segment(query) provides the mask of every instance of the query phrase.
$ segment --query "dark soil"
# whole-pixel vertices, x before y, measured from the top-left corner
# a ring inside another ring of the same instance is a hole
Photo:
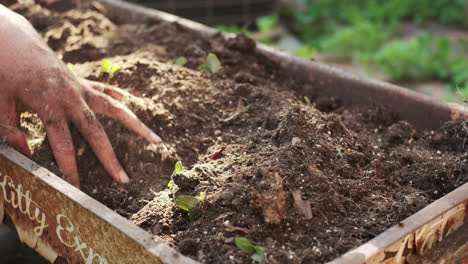
[[[336,98],[312,98],[316,107],[303,103],[303,94],[293,93],[300,85],[282,74],[278,66],[255,52],[255,43],[242,35],[228,41],[219,36],[207,39],[194,35],[177,24],[151,20],[143,24],[115,24],[99,12],[96,4],[83,10],[56,11],[36,6],[12,6],[16,10],[25,15],[41,33],[49,44],[65,61],[74,63],[78,76],[116,85],[134,94],[126,103],[144,122],[164,139],[163,145],[149,145],[115,121],[100,117],[120,160],[132,181],[122,189],[107,175],[87,144],[72,126],[73,138],[77,151],[82,190],[143,228],[160,237],[183,253],[205,263],[249,263],[249,257],[235,246],[234,237],[244,237],[266,249],[267,263],[319,263],[328,261],[365,242],[459,186],[468,181],[467,123],[449,122],[436,131],[418,131],[387,109],[375,105],[364,108],[342,108]],[[184,195],[196,196],[205,191],[207,197],[196,207],[200,217],[197,221],[190,221],[186,212],[175,205],[175,198]],[[46,139],[34,151],[33,159],[61,176]],[[196,69],[210,52],[216,53],[224,68],[214,75]],[[22,123],[32,137],[41,138],[37,118],[28,114]],[[113,75],[99,73],[102,58],[108,58],[122,68]],[[189,61],[184,67],[169,63],[182,55]],[[183,161],[186,172],[173,174],[175,162]],[[167,187],[172,178],[176,185]]]

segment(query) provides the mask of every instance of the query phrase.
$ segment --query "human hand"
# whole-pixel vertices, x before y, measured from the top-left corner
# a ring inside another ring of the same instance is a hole
[[[138,119],[135,115],[120,102],[127,94],[123,90],[99,83],[77,78],[45,43],[27,20],[21,16],[0,5],[0,37],[3,41],[0,51],[0,138],[27,156],[31,154],[28,143],[23,133],[18,129],[19,121],[19,110],[27,109],[36,112],[43,122],[56,160],[67,181],[79,188],[79,176],[77,171],[75,150],[68,126],[68,120],[74,124],[92,147],[94,152],[108,173],[119,183],[128,183],[129,179],[116,157],[108,138],[94,112],[102,114],[120,121],[135,133],[141,136],[151,143],[160,143],[161,139]]]

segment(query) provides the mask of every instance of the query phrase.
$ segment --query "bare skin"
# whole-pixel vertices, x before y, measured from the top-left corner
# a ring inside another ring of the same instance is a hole
[[[77,78],[45,43],[27,20],[0,4],[0,37],[2,44],[0,51],[0,139],[24,154],[29,156],[31,152],[25,136],[18,128],[19,124],[19,113],[24,110],[35,111],[43,122],[56,160],[67,181],[79,188],[80,184],[77,168],[75,150],[67,122],[72,122],[86,139],[110,176],[117,182],[124,184],[129,182],[129,178],[118,161],[107,136],[100,123],[95,117],[95,113],[102,114],[120,121],[136,134],[141,136],[151,143],[160,143],[161,139],[138,119],[135,115],[120,102],[128,94],[118,88],[99,83]]]

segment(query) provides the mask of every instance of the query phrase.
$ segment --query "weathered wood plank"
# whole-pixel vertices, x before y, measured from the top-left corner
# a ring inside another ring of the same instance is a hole
[[[468,224],[463,225],[457,232],[450,235],[443,241],[434,246],[434,247],[425,254],[421,256],[416,256],[409,262],[412,264],[450,264],[455,263],[468,264]]]
[[[48,260],[52,262],[61,257],[69,263],[98,263],[102,264],[109,263],[135,264],[148,263],[196,263],[192,260],[183,256],[158,239],[156,239],[127,220],[46,170],[5,145],[0,145],[0,198],[0,213],[4,210],[11,220],[18,233],[21,240],[30,247],[34,249]]]

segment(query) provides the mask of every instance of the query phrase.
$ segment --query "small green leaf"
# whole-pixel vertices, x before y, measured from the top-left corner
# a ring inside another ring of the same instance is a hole
[[[175,172],[183,172],[184,170],[183,166],[181,161],[177,161],[175,165]]]
[[[215,73],[221,69],[222,68],[221,63],[215,54],[211,53],[209,53],[207,59],[207,64],[211,73]]]
[[[198,69],[203,70],[205,70],[210,73],[215,73],[221,69],[222,67],[221,63],[217,57],[214,53],[209,53],[207,57],[206,63],[199,66]]]
[[[195,207],[191,209],[190,209],[188,213],[189,218],[190,222],[191,220],[192,222],[197,220],[198,219],[202,216],[202,214],[201,210]]]
[[[304,96],[304,99],[307,105],[311,105],[311,101],[310,100],[307,96]]]
[[[112,62],[107,59],[104,59],[102,62],[100,72],[103,73],[113,74],[117,72],[121,69],[120,66],[116,65],[113,65]]]
[[[112,65],[112,68],[110,72],[112,74],[113,74],[121,69],[120,66],[118,66],[114,65],[113,67]]]
[[[170,188],[174,187],[175,184],[174,183],[172,179],[167,185],[169,189]]]
[[[174,63],[176,65],[183,66],[187,63],[187,59],[184,57],[180,57],[176,59]]]
[[[248,240],[244,238],[235,238],[235,243],[237,247],[246,253],[250,255],[255,254],[255,245],[253,244]]]
[[[110,61],[106,59],[105,58],[102,62],[100,71],[102,72],[100,73],[109,73],[111,71],[112,65],[111,61]]]
[[[186,211],[190,212],[200,201],[201,200],[196,197],[192,196],[179,196],[176,200],[175,202],[177,206]]]
[[[336,152],[336,156],[340,158],[343,158],[343,154],[341,149],[337,149]]]
[[[75,70],[76,70],[74,65],[72,63],[68,62],[66,65],[69,70],[73,72],[75,72]]]
[[[199,199],[201,201],[205,199],[206,195],[206,193],[204,192],[200,192],[199,196],[196,198]]]
[[[244,238],[235,238],[235,243],[237,247],[249,255],[252,260],[259,262],[264,262],[265,260],[265,253],[263,248],[259,246],[255,245],[248,240]]]
[[[256,246],[255,247],[256,252],[252,255],[251,254],[251,259],[258,262],[264,262],[265,260],[265,256],[264,249],[262,247]]]

